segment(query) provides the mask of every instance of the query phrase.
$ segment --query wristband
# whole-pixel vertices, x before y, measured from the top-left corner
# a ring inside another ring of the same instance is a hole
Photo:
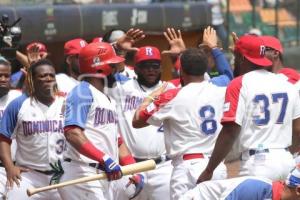
[[[122,166],[129,165],[137,162],[135,160],[132,156],[133,155],[128,154],[130,155],[125,156],[121,158],[119,158],[120,165]]]

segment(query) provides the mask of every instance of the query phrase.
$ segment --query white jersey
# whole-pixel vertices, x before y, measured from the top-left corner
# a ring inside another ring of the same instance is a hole
[[[118,160],[118,138],[116,106],[115,102],[90,84],[87,82],[83,81],[71,91],[68,96],[66,106],[65,126],[77,126],[84,129],[84,134],[94,146],[110,156],[114,160]],[[68,148],[65,154],[65,157],[74,160],[87,163],[94,163],[95,161],[85,156],[80,154],[75,148],[68,144]]]
[[[22,94],[21,91],[17,90],[10,90],[7,95],[4,96],[0,98],[0,121],[1,121],[5,109],[10,102]]]
[[[221,180],[216,180],[203,182],[199,184],[193,189],[189,191],[182,195],[182,197],[178,200],[271,200],[271,199],[275,200],[279,200],[281,196],[283,189],[283,182],[273,182],[269,179],[250,176],[244,176],[246,177],[241,177],[229,179]]]
[[[4,96],[0,98],[0,121],[1,121],[5,109],[11,101],[18,97],[22,94],[21,91],[17,90],[10,90],[7,95]],[[15,158],[16,150],[17,148],[15,139],[13,139],[11,145],[11,153],[12,159],[14,162]]]
[[[241,126],[240,139],[240,151],[242,152],[251,149],[256,149],[259,145],[263,145],[264,148],[285,148],[290,146],[292,141],[292,121],[300,116],[300,103],[299,93],[293,85],[280,77],[280,76],[262,69],[263,70],[256,70],[248,73],[233,80],[228,87],[226,93],[224,108],[224,114],[222,122],[234,122]]]
[[[220,122],[223,112],[223,107],[226,88],[224,87],[219,87],[207,81],[204,81],[200,83],[190,83],[182,88],[169,90],[158,97],[158,99],[150,104],[141,114],[149,124],[158,125],[163,122],[167,154],[172,157],[189,153],[202,153],[207,155],[211,154],[218,135],[222,127]]]
[[[58,88],[58,90],[64,94],[65,95],[66,95],[75,87],[79,84],[79,81],[63,73],[61,73],[56,75],[56,80]]]
[[[124,140],[134,157],[141,158],[141,159],[154,158],[158,157],[166,153],[164,141],[164,137],[163,128],[161,124],[156,126],[150,126],[140,129],[136,129],[132,127],[132,120],[134,116],[136,110],[147,96],[156,89],[163,85],[162,84],[161,80],[158,84],[151,88],[148,88],[139,84],[136,79],[131,79],[122,84],[118,83],[116,87],[111,90],[110,95],[116,100],[118,109],[119,121],[119,125],[121,134]]]
[[[17,165],[25,166],[32,169],[43,170],[50,170],[51,168],[49,164],[57,161],[62,158],[62,155],[65,148],[65,140],[63,132],[63,107],[65,99],[62,97],[56,97],[55,101],[49,106],[47,106],[36,100],[29,98],[25,94],[13,100],[7,107],[1,122],[0,133],[3,136],[10,139],[15,134],[17,144],[16,161]]]
[[[131,79],[136,79],[137,77],[136,73],[135,73],[134,69],[131,68],[127,66],[125,66],[123,71],[118,73],[123,74],[121,75],[125,76]]]

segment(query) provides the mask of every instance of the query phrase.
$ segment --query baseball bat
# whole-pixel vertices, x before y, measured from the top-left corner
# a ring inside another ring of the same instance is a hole
[[[37,193],[50,190],[59,188],[71,185],[88,182],[98,180],[105,179],[107,178],[106,174],[103,172],[101,173],[96,175],[85,177],[80,178],[67,181],[60,183],[47,186],[38,188],[31,188],[27,189],[27,196],[31,196]],[[155,169],[156,165],[154,160],[149,160],[141,162],[140,162],[125,166],[121,167],[121,168],[123,175],[128,175],[132,174],[146,171]]]

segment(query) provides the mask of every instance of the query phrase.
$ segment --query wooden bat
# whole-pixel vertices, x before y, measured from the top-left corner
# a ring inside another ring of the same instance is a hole
[[[104,172],[99,174],[91,176],[85,177],[80,178],[67,181],[60,183],[38,188],[31,188],[27,189],[27,195],[30,196],[40,192],[46,191],[63,187],[76,184],[88,182],[97,180],[106,179],[107,177],[105,173]],[[140,162],[125,166],[121,167],[123,175],[128,175],[132,174],[146,171],[155,169],[156,165],[154,160],[148,160],[146,161]]]

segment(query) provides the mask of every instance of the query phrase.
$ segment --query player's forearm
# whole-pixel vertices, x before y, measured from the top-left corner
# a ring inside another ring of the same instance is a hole
[[[28,61],[27,56],[22,53],[18,51],[16,51],[16,59],[27,69],[29,66],[30,65]]]
[[[3,166],[4,164],[5,169],[7,169],[11,168],[14,164],[11,157],[11,148],[10,143],[9,143],[6,141],[0,140],[0,159],[1,159]]]
[[[154,98],[152,99],[148,97],[146,97],[141,105],[136,111],[133,119],[132,124],[134,128],[142,128],[148,126],[148,124],[145,120],[141,115],[142,112],[146,109],[149,104],[151,104],[153,100],[155,98],[151,97]]]
[[[292,140],[292,144],[289,149],[290,149],[291,154],[292,153],[299,152],[300,144],[300,118],[293,120],[293,131]]]
[[[124,166],[127,165],[131,164],[136,163],[136,162],[128,148],[125,143],[122,143],[119,147],[119,161],[120,165]]]
[[[231,149],[239,133],[240,129],[240,127],[238,125],[234,124],[229,124],[227,125],[225,124],[222,129],[217,139],[212,155],[208,164],[206,168],[207,171],[213,172],[218,165],[223,161]]]
[[[65,136],[67,141],[81,154],[91,159],[99,162],[103,162],[103,158],[104,154],[101,150],[97,149],[88,139],[85,135],[83,131],[79,128],[74,128],[68,129],[69,128],[65,129]]]

